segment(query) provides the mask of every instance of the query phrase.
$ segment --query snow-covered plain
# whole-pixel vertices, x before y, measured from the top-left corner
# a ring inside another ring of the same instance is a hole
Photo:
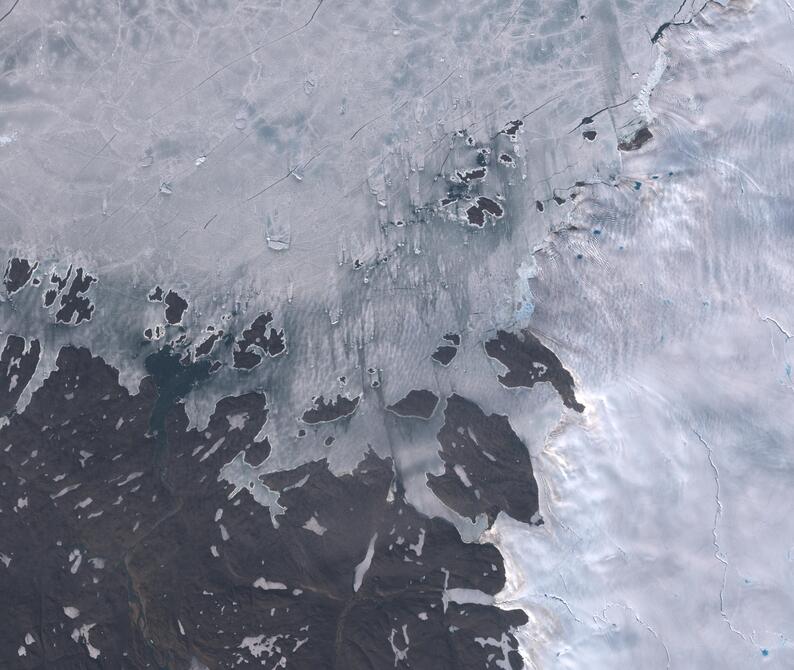
[[[563,336],[566,360],[577,373],[588,409],[584,417],[566,416],[548,436],[536,461],[547,522],[542,531],[525,532],[503,517],[493,532],[515,565],[515,581],[502,596],[526,604],[535,619],[526,632],[526,643],[536,667],[785,668],[794,666],[794,537],[790,487],[793,480],[794,389],[790,372],[794,321],[792,247],[791,115],[794,13],[782,3],[731,3],[727,9],[709,7],[692,26],[671,29],[662,46],[670,61],[651,99],[657,143],[651,149],[624,162],[624,171],[640,184],[636,198],[604,191],[581,205],[570,221],[586,228],[603,225],[609,244],[572,237],[551,242],[539,253],[534,326]],[[563,306],[558,303],[560,286],[572,287]],[[585,254],[580,263],[570,260],[570,247]]]

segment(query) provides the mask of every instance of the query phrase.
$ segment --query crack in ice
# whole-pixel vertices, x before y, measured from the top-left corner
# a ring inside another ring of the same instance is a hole
[[[542,595],[542,597],[556,601],[562,603],[567,610],[570,615],[576,622],[580,624],[585,624],[580,618],[575,615],[568,602],[562,597],[555,594],[543,593],[544,594],[536,594],[536,597],[540,597]]]
[[[714,556],[723,565],[723,575],[719,594],[720,608],[720,613],[730,630],[746,642],[749,642],[747,636],[734,627],[725,609],[725,594],[727,583],[727,573],[729,564],[721,549],[718,534],[718,526],[724,510],[721,500],[721,488],[719,472],[713,457],[713,450],[697,430],[691,429],[705,449],[710,467],[713,472],[716,489],[715,494],[715,501],[716,505],[712,530],[712,542],[714,549]]]
[[[790,332],[784,328],[782,326],[776,319],[769,316],[761,316],[759,312],[759,316],[763,321],[771,323],[784,335],[787,341],[793,337]]]
[[[602,611],[600,617],[594,616],[594,620],[600,619],[605,622],[609,622],[606,616],[607,610],[611,607],[618,607],[630,613],[638,623],[646,629],[657,640],[664,650],[666,655],[666,669],[670,670],[671,666],[671,658],[669,650],[665,642],[653,627],[642,618],[639,615],[633,607],[625,603],[610,601],[606,605]]]

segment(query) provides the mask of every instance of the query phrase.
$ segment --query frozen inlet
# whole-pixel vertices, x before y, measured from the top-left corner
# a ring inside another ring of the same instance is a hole
[[[282,514],[287,510],[279,502],[279,493],[272,490],[261,481],[259,477],[263,472],[262,466],[252,466],[245,459],[245,452],[240,451],[233,460],[222,467],[217,479],[231,484],[235,487],[228,496],[229,500],[233,499],[237,494],[244,490],[248,491],[257,503],[269,509],[272,522],[275,528],[279,527],[277,516]]]

